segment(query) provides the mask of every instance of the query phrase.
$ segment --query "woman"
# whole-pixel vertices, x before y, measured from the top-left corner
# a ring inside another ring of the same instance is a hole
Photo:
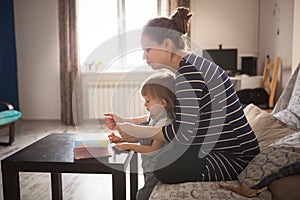
[[[232,84],[227,74],[218,66],[212,62],[185,50],[184,36],[187,32],[189,20],[191,16],[187,8],[178,8],[175,14],[170,18],[161,17],[150,20],[144,27],[141,41],[144,51],[143,57],[150,66],[154,69],[159,69],[166,68],[175,72],[175,93],[176,97],[175,106],[175,120],[171,125],[165,126],[159,129],[147,129],[140,127],[136,127],[128,126],[128,124],[116,123],[113,117],[106,121],[108,127],[113,129],[117,126],[129,134],[139,137],[150,137],[157,140],[165,141],[172,144],[170,148],[159,156],[156,165],[155,175],[161,182],[168,183],[177,183],[191,181],[209,181],[232,180],[236,179],[238,175],[259,152],[259,146],[255,135],[247,121],[242,108]]]

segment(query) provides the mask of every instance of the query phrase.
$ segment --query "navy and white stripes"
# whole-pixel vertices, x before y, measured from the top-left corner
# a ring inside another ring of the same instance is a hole
[[[206,165],[202,175],[204,181],[233,180],[245,167],[252,158],[259,153],[259,146],[255,135],[247,121],[240,103],[229,77],[219,66],[205,59],[194,54],[190,54],[183,58],[176,73],[175,88],[175,93],[176,97],[175,108],[176,118],[174,123],[168,126],[163,127],[163,133],[167,141],[175,140],[179,143],[186,145],[198,146],[200,151],[206,153],[205,161]]]

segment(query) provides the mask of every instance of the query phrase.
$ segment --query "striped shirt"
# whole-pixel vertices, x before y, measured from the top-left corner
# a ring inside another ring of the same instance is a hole
[[[163,127],[162,131],[167,141],[170,142],[174,139],[177,142],[184,145],[192,145],[199,148],[199,155],[205,159],[205,167],[202,173],[203,181],[235,180],[237,176],[247,165],[252,158],[259,153],[259,146],[256,137],[245,116],[241,105],[228,75],[218,66],[208,60],[194,54],[189,54],[182,59],[176,72],[175,85],[175,94],[176,96],[175,109],[176,118],[173,124]]]

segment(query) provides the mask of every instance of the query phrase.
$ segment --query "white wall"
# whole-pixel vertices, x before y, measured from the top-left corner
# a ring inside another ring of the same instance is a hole
[[[282,67],[279,75],[276,96],[278,97],[285,86],[291,74],[292,64],[292,57],[293,35],[294,0],[261,0],[260,3],[259,43],[259,61],[258,59],[259,66],[263,66],[266,55],[270,55],[272,61],[274,62],[276,56],[280,56],[282,61]],[[263,70],[262,67],[258,70],[261,75]]]
[[[271,58],[277,56],[281,56],[283,63],[283,67],[287,69],[291,69],[292,63],[293,30],[293,26],[294,0],[262,0],[260,4],[261,9],[260,20],[260,36],[259,40],[260,46],[259,56],[263,59],[260,60],[261,64],[263,64],[265,56],[270,53]]]
[[[219,44],[223,44],[223,48],[238,48],[238,52],[239,56],[244,54],[255,56],[257,56],[258,46],[258,0],[245,1],[237,0],[191,0],[192,17],[191,22],[191,37],[205,49],[217,49]],[[240,69],[240,57],[238,63],[238,69]]]
[[[264,62],[266,55],[270,55],[272,60],[277,56],[282,57],[282,69],[279,78],[277,95],[279,95],[286,84],[290,76],[292,67],[293,26],[294,0],[253,0],[249,1],[233,0],[192,0],[192,39],[197,41],[203,48],[218,48],[218,44],[223,44],[223,48],[238,48],[239,55],[238,66],[239,70],[241,67],[241,61],[240,57],[243,55],[252,55],[258,57],[257,73],[262,75],[263,71]]]
[[[15,0],[15,20],[16,36],[17,56],[18,70],[19,92],[20,109],[23,115],[23,119],[60,119],[60,99],[59,76],[59,58],[58,25],[58,19],[57,0]]]
[[[15,4],[15,20],[17,51],[20,107],[24,119],[60,119],[60,100],[59,67],[58,22],[57,0],[14,0]],[[267,9],[272,9],[275,0],[196,0],[192,0],[192,38],[205,48],[217,48],[221,42],[224,48],[238,47],[240,54],[264,55],[267,50],[264,46],[272,43],[262,43],[271,37],[269,34],[264,37],[260,34],[258,22],[259,16],[259,6],[267,5]],[[278,46],[277,52],[286,57],[284,63],[288,67],[293,65],[293,69],[299,63],[300,47],[300,20],[300,0],[295,0],[295,12],[293,16],[289,9],[293,0],[276,0],[280,6],[280,19],[281,33],[280,37],[276,42]],[[295,17],[294,26],[294,30],[289,24],[293,21],[290,15]],[[272,22],[267,22],[267,26],[273,26]],[[293,37],[287,31],[293,32],[294,31]],[[266,10],[261,10],[260,15]],[[294,41],[292,46],[291,37]],[[288,57],[293,54],[292,58]]]
[[[294,21],[293,38],[293,66],[292,70],[294,71],[299,64],[300,62],[300,0],[295,0],[294,3]]]

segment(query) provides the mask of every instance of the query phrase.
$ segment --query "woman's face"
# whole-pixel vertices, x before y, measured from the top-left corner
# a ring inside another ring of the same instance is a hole
[[[146,35],[143,35],[141,41],[144,53],[143,54],[143,59],[145,59],[148,65],[149,65],[153,68],[151,69],[157,69],[168,68],[169,63],[170,59],[170,53],[166,48],[165,49],[163,44],[159,44],[156,42],[150,39],[151,38]]]

